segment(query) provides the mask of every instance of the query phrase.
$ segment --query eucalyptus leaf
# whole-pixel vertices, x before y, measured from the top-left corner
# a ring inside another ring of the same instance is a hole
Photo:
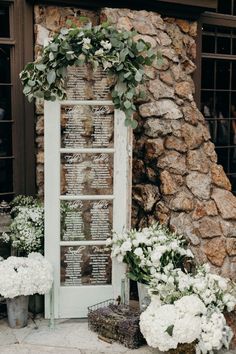
[[[56,78],[56,74],[55,70],[52,70],[48,72],[47,77],[47,81],[50,85],[54,82]]]
[[[42,64],[36,64],[36,68],[40,71],[44,71],[46,69],[46,65]]]
[[[137,70],[135,75],[135,79],[137,82],[141,82],[142,78],[142,75],[139,70]]]
[[[127,109],[129,109],[131,107],[132,103],[128,100],[127,99],[124,103],[124,107]]]

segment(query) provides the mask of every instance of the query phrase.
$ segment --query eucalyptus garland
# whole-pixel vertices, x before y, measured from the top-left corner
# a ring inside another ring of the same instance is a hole
[[[134,128],[137,126],[137,122],[133,119],[133,114],[136,110],[135,101],[140,96],[137,92],[137,86],[145,80],[144,66],[150,66],[157,56],[151,48],[150,44],[141,39],[135,40],[136,31],[118,30],[106,22],[98,26],[85,25],[87,27],[79,28],[74,26],[69,28],[62,28],[59,32],[44,49],[41,57],[35,61],[27,64],[24,69],[20,74],[21,81],[24,87],[23,91],[30,101],[37,97],[52,101],[57,99],[61,100],[66,99],[66,91],[65,87],[67,74],[67,67],[72,65],[79,66],[90,63],[95,71],[100,65],[110,75],[115,76],[115,83],[112,88],[112,98],[115,108],[122,110],[126,116],[125,124]]]

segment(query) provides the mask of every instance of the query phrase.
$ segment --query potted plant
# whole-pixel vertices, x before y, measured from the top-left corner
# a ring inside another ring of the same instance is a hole
[[[128,266],[128,271],[127,276],[131,279],[138,282],[138,286],[140,307],[141,310],[145,308],[150,300],[148,294],[148,286],[156,273],[162,273],[166,266],[175,268],[182,267],[193,257],[192,252],[188,249],[186,240],[182,237],[172,232],[166,227],[157,223],[149,227],[139,230],[132,230],[119,234],[114,234],[112,239],[107,239],[107,246],[110,246],[112,250],[112,257],[116,257],[119,262],[125,262]]]
[[[10,204],[11,208],[11,221],[8,232],[4,232],[1,237],[3,241],[11,245],[12,255],[19,256],[27,256],[31,252],[39,252],[43,254],[44,240],[44,207],[40,200],[36,199],[31,196],[18,195],[20,196],[15,197]],[[42,296],[36,294],[29,297],[29,310],[35,314],[43,312],[44,300]]]
[[[12,220],[8,232],[4,232],[1,237],[2,240],[11,244],[14,253],[15,253],[19,256],[25,256],[32,252],[38,252],[43,253],[44,225],[44,209],[42,204],[39,200],[34,198],[30,196],[23,196],[21,195],[14,198],[14,199],[10,204],[11,208],[11,212],[10,212]]]
[[[46,294],[51,288],[53,280],[52,267],[48,261],[39,253],[31,253],[26,257],[18,257],[12,256],[0,262],[0,295],[6,299],[7,305],[8,320],[10,328],[21,328],[27,325],[28,317],[28,307],[29,295],[38,294]]]
[[[167,351],[174,354],[181,353],[194,353],[211,354],[222,348],[228,348],[233,335],[231,328],[228,326],[224,314],[233,311],[236,305],[235,286],[230,280],[215,274],[211,273],[208,265],[197,267],[195,273],[185,273],[180,269],[166,268],[164,272],[165,277],[161,274],[157,274],[150,284],[150,291],[152,298],[150,305],[141,315],[140,320],[140,328],[149,345],[162,351]]]

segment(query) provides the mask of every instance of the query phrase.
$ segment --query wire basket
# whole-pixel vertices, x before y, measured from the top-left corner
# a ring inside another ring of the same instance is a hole
[[[107,300],[88,307],[88,323],[89,329],[97,333],[102,337],[110,340],[119,342],[129,348],[134,349],[139,347],[145,343],[145,341],[140,331],[139,324],[139,320],[140,312],[138,309],[134,309],[127,305],[120,304],[119,299],[109,299]]]

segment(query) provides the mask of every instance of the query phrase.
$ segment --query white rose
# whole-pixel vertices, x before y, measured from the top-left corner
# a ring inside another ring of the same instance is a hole
[[[106,41],[102,40],[101,43],[101,45],[104,49],[109,50],[110,50],[112,46],[110,42],[108,41]]]
[[[121,252],[125,253],[129,251],[131,251],[132,245],[131,241],[129,240],[125,241],[122,245],[120,249],[121,251]]]
[[[95,55],[98,56],[102,56],[104,54],[104,50],[102,48],[100,49],[96,51],[95,50]]]
[[[135,255],[139,257],[143,256],[143,252],[142,248],[138,247],[140,248],[136,248],[134,252]]]

